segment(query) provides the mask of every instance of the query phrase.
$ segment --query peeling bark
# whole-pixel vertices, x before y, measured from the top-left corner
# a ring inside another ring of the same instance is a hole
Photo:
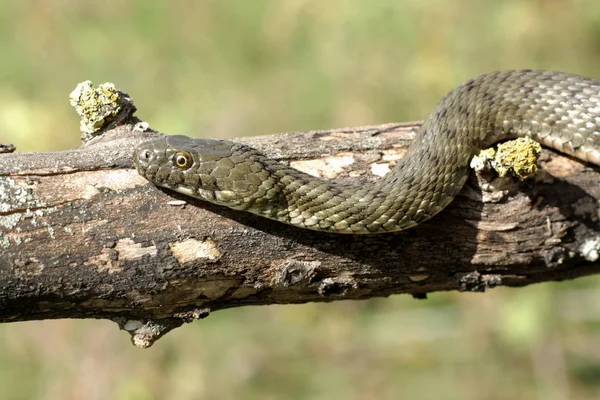
[[[368,298],[406,292],[423,299],[427,293],[441,290],[484,291],[499,285],[522,286],[538,282],[569,279],[600,271],[600,169],[545,150],[536,177],[524,182],[474,175],[448,209],[422,225],[403,233],[368,236],[336,235],[307,231],[198,201],[152,186],[132,168],[131,153],[134,146],[157,133],[136,131],[133,125],[123,125],[75,150],[50,153],[22,153],[0,154],[0,322],[61,318],[108,318],[132,334],[135,345],[147,347],[169,330],[220,309],[246,305],[281,304]],[[358,182],[376,179],[404,154],[418,122],[246,138],[240,140],[312,174]]]

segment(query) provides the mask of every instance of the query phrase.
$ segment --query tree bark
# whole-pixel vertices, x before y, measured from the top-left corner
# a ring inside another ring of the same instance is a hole
[[[238,306],[360,299],[404,293],[423,299],[427,293],[441,290],[484,291],[499,285],[520,286],[547,281],[569,279],[599,272],[600,240],[600,169],[545,150],[536,177],[521,183],[509,178],[492,178],[473,173],[465,188],[448,208],[428,222],[402,233],[367,236],[336,235],[308,231],[198,201],[152,186],[132,168],[132,147],[158,133],[137,131],[133,124],[125,124],[109,131],[81,148],[53,153],[22,153],[0,154],[0,322],[61,318],[108,318],[130,333],[136,346],[146,347],[171,329],[216,310]],[[419,123],[394,124],[238,139],[268,154],[313,174],[360,183],[376,178],[403,155]]]

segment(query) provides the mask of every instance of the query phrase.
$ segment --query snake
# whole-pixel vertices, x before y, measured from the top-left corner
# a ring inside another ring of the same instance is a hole
[[[228,140],[189,137],[182,135],[166,135],[141,143],[132,153],[138,173],[154,184],[189,196],[237,210],[245,211],[297,227],[326,232],[352,234],[370,234],[400,231],[417,226],[440,212],[455,198],[469,176],[469,163],[474,155],[500,141],[522,137],[526,137],[587,163],[600,165],[600,80],[566,73],[538,70],[511,70],[485,74],[467,81],[448,93],[425,119],[403,157],[383,178],[372,182],[353,184],[315,177],[269,157],[252,147]]]

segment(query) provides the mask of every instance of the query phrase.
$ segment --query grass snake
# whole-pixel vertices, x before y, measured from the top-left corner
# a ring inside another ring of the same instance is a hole
[[[200,138],[194,139],[180,135],[166,136],[140,144],[132,154],[138,172],[154,184],[197,198],[238,210],[243,210],[302,228],[339,233],[364,234],[398,231],[415,226],[437,214],[453,200],[467,179],[470,159],[479,151],[501,140],[519,137],[529,137],[545,145],[589,163],[600,165],[600,80],[558,72],[523,70],[514,70],[487,74],[467,81],[446,95],[424,121],[405,155],[388,174],[377,182],[355,185],[324,180],[307,174],[266,156],[257,150],[232,141]]]

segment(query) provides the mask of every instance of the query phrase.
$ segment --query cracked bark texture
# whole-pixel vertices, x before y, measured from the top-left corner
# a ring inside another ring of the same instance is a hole
[[[600,271],[600,169],[544,150],[537,176],[524,182],[473,174],[464,189],[445,211],[422,225],[401,233],[369,236],[335,235],[302,230],[248,214],[205,203],[153,187],[132,168],[132,147],[158,133],[137,131],[133,124],[116,127],[78,149],[51,153],[22,153],[0,154],[0,322],[61,318],[107,318],[129,332],[135,344],[144,348],[175,327],[221,309],[241,306],[360,299],[406,293],[422,299],[430,292],[446,290],[483,291],[499,285],[520,286],[547,281],[569,279]],[[283,134],[239,139],[271,156],[315,175],[357,182],[375,179],[402,157],[419,123],[399,123],[375,126]]]

